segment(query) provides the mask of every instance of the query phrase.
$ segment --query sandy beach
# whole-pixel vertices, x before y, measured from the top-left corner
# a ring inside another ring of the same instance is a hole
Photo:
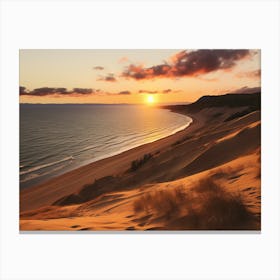
[[[182,107],[175,107],[171,110],[190,116],[194,120],[189,127],[168,137],[141,146],[111,157],[86,165],[50,180],[37,186],[25,189],[20,192],[20,230],[154,230],[169,229],[173,230],[184,229],[260,229],[260,203],[261,199],[260,180],[260,111],[256,110],[238,117],[238,114],[248,108],[243,106],[226,107],[226,106],[199,108],[199,110],[186,110]],[[230,225],[225,223],[223,228],[215,228],[215,223],[205,224],[201,217],[207,217],[209,221],[213,218],[207,216],[205,208],[212,209],[210,197],[219,201],[220,211],[224,211],[223,202],[238,208],[233,211],[238,214],[239,223],[229,214],[233,221]],[[215,197],[209,187],[216,190]]]

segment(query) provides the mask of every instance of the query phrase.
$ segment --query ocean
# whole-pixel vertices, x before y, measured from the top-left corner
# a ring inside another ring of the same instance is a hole
[[[53,177],[71,170],[83,165],[123,152],[137,146],[154,141],[172,134],[187,127],[193,121],[189,117],[151,106],[139,105],[113,105],[81,104],[20,104],[20,187],[24,188],[32,186],[47,180]]]

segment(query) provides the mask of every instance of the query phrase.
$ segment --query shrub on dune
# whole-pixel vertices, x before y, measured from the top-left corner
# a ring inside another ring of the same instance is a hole
[[[150,153],[146,154],[141,158],[133,161],[131,163],[130,171],[133,172],[140,168],[142,166],[149,160],[152,158],[152,154]]]
[[[183,187],[156,191],[144,194],[134,201],[134,211],[139,214],[140,212],[151,213],[156,217],[161,217],[164,221],[164,229],[218,230],[257,229],[260,223],[256,218],[246,207],[241,196],[237,193],[230,193],[220,186],[213,178],[209,177],[198,182],[192,189],[187,191]]]
[[[211,192],[202,196],[202,206],[198,212],[199,225],[201,229],[212,229],[216,230],[223,229],[242,229],[248,227],[250,227],[254,219],[253,215],[248,211],[244,204],[240,195],[238,194],[230,194],[222,190],[217,191],[219,192]]]

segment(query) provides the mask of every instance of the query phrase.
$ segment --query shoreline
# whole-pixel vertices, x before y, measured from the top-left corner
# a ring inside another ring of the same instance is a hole
[[[49,205],[58,198],[75,192],[85,185],[91,183],[95,180],[106,176],[119,174],[129,169],[132,161],[140,158],[145,154],[150,153],[154,154],[163,149],[169,147],[178,140],[202,126],[203,126],[205,120],[198,114],[191,114],[180,111],[171,111],[191,118],[189,125],[183,129],[174,133],[154,141],[140,145],[119,153],[81,166],[51,178],[45,181],[32,186],[23,188],[20,192],[20,211],[26,211]],[[169,108],[164,108],[170,110]]]

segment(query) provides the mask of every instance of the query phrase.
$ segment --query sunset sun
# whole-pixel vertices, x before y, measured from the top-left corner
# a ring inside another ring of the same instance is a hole
[[[154,96],[150,95],[148,95],[146,99],[146,102],[149,104],[153,104],[155,101]]]

